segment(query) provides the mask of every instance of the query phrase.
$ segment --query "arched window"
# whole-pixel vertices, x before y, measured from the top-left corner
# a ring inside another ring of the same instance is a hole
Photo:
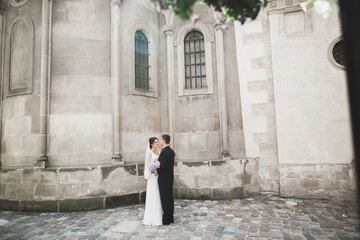
[[[135,89],[149,90],[149,55],[148,44],[149,46],[148,40],[144,33],[140,30],[135,31]]]
[[[193,30],[186,35],[184,41],[185,66],[185,89],[190,89],[203,88],[207,87],[206,84],[206,78],[205,57],[204,36],[200,31]]]

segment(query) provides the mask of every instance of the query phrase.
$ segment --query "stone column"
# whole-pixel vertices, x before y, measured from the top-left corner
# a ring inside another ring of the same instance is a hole
[[[49,58],[50,40],[49,31],[51,11],[51,0],[42,0],[42,27],[41,50],[41,63],[40,96],[40,147],[39,145],[40,152],[40,156],[34,164],[34,168],[44,168],[48,167],[49,163],[47,155],[47,137],[48,133],[47,131],[48,109],[48,93],[49,69]]]
[[[167,75],[168,91],[169,123],[169,134],[171,138],[171,143],[174,150],[175,147],[175,110],[174,89],[174,63],[173,36],[173,30],[171,26],[169,25],[165,25],[162,29],[166,36],[167,50]]]
[[[228,143],[228,122],[227,111],[226,90],[225,65],[224,52],[223,33],[223,29],[221,25],[216,25],[215,28],[216,47],[217,71],[218,84],[219,100],[220,123],[222,150],[221,154],[223,158],[230,158]]]
[[[120,12],[121,0],[113,0],[111,3],[111,22],[112,26],[111,35],[111,52],[112,64],[111,68],[113,92],[113,148],[112,163],[115,165],[125,164],[121,154],[121,110],[121,93],[120,70],[119,41],[120,19]]]

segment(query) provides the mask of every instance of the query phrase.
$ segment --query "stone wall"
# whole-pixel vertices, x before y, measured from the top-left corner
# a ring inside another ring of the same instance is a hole
[[[227,199],[242,198],[259,192],[258,162],[254,159],[240,159],[223,161],[221,160],[197,162],[177,162],[175,167],[174,196],[183,199]]]
[[[112,123],[111,104],[110,33],[110,13],[111,7],[110,0],[97,0],[86,3],[70,0],[62,1],[53,1],[52,34],[51,83],[50,115],[49,122],[49,146],[48,155],[51,166],[69,166],[103,164],[110,163],[112,152]]]
[[[274,80],[274,90],[276,117],[276,125],[279,155],[279,164],[349,164],[354,158],[352,142],[349,106],[346,78],[344,69],[335,68],[329,60],[330,55],[332,55],[331,43],[341,35],[340,23],[338,14],[332,14],[328,19],[324,19],[311,8],[305,13],[295,2],[292,6],[278,5],[283,1],[275,1],[275,8],[269,11],[271,45]]]
[[[243,123],[241,107],[241,98],[239,93],[240,89],[239,82],[238,67],[236,63],[237,58],[236,51],[236,44],[233,43],[236,38],[235,33],[234,22],[227,23],[228,29],[223,31],[224,37],[224,46],[225,64],[227,103],[228,124],[229,146],[229,151],[231,156],[235,159],[242,158],[246,157],[243,126]]]
[[[314,198],[322,198],[329,199],[333,198],[342,199],[356,199],[357,190],[355,160],[350,164],[280,164],[280,193],[282,197],[291,197]]]
[[[15,8],[10,5],[9,1],[6,1],[6,13],[4,19],[4,57],[4,65],[2,80],[2,106],[1,156],[1,160],[4,166],[32,166],[40,154],[39,141],[40,143],[39,131],[40,105],[39,94],[40,72],[41,25],[41,1],[31,1],[19,8]],[[12,57],[20,61],[18,62],[11,62]],[[16,51],[21,48],[23,53]],[[29,66],[24,68],[22,66]]]
[[[120,74],[122,93],[121,106],[121,152],[126,162],[136,162],[143,161],[147,143],[150,137],[161,137],[161,133],[169,130],[162,130],[162,125],[168,120],[168,116],[162,119],[162,115],[167,114],[167,105],[162,106],[161,101],[166,101],[166,91],[161,89],[165,85],[166,79],[166,44],[159,44],[165,39],[165,35],[160,31],[161,25],[165,21],[164,16],[158,13],[154,7],[152,1],[134,0],[122,1],[120,8],[121,22],[120,29],[120,51],[121,61]],[[135,77],[134,38],[136,30],[140,30],[144,32],[149,42],[149,55],[150,89],[142,91],[135,88]]]
[[[4,209],[16,211],[69,211],[111,208],[128,204],[143,202],[146,194],[146,181],[143,176],[144,170],[144,164],[131,164],[123,166],[108,166],[60,168],[35,169],[29,168],[17,169],[5,168],[0,175],[0,209]],[[207,199],[225,199],[240,198],[258,193],[257,161],[252,159],[244,160],[195,162],[188,163],[184,162],[175,162],[174,198]]]
[[[279,183],[278,160],[275,107],[274,97],[273,72],[271,53],[269,20],[267,14],[262,11],[256,20],[247,22],[243,25],[235,21],[236,44],[238,71],[238,75],[240,87],[241,105],[245,143],[246,157],[258,158],[260,183],[260,191],[278,193],[279,191]]]
[[[212,79],[211,83],[207,81],[207,89],[205,93],[200,90],[188,90],[186,94],[183,94],[184,82],[185,80],[180,77],[185,75],[178,72],[181,70],[178,65],[179,59],[179,48],[185,47],[178,41],[182,41],[181,36],[184,27],[192,24],[190,20],[185,22],[175,15],[173,20],[174,36],[174,64],[175,86],[174,92],[175,96],[175,147],[177,154],[177,158],[181,160],[208,160],[221,158],[221,151],[220,114],[227,114],[228,122],[223,124],[228,130],[229,146],[230,154],[235,158],[241,158],[245,157],[240,107],[240,99],[238,93],[239,85],[236,77],[237,73],[237,67],[230,63],[235,62],[236,56],[234,50],[235,46],[232,44],[234,40],[234,31],[232,27],[228,30],[224,32],[225,66],[226,76],[225,74],[227,106],[226,113],[220,113],[219,106],[219,95],[217,74],[216,47],[215,35],[214,24],[214,14],[211,8],[207,8],[205,4],[197,3],[194,7],[194,14],[201,16],[201,20],[198,25],[202,24],[201,30],[205,37],[205,45],[207,40],[210,42],[209,52],[211,52],[211,58],[206,60],[206,66],[211,65],[211,72],[206,71],[207,79]]]
[[[310,7],[305,14],[296,2],[278,0],[271,3],[269,12],[270,34],[273,70],[277,139],[279,159],[280,183],[280,192],[282,196],[310,197],[323,198],[353,198],[356,189],[354,185],[354,166],[350,163],[354,158],[352,140],[347,86],[344,69],[334,67],[329,60],[332,50],[330,44],[341,35],[338,14],[332,14],[328,19],[324,19]]]
[[[1,176],[0,208],[25,211],[36,211],[40,210],[55,211],[87,210],[124,205],[126,203],[137,203],[144,199],[144,192],[146,189],[146,182],[143,177],[143,164],[136,164],[118,167],[107,166],[72,168],[22,169],[3,169]]]

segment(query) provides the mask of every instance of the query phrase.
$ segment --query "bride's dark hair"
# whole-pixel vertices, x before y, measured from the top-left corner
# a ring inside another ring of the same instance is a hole
[[[153,144],[155,140],[157,140],[159,139],[155,137],[151,137],[150,139],[149,137],[149,146],[151,150],[152,148],[152,144]]]

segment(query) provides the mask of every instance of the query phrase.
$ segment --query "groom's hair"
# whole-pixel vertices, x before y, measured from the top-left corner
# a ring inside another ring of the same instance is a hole
[[[170,142],[170,136],[166,134],[164,134],[163,136],[162,134],[162,138],[166,143],[167,144],[171,143]]]

